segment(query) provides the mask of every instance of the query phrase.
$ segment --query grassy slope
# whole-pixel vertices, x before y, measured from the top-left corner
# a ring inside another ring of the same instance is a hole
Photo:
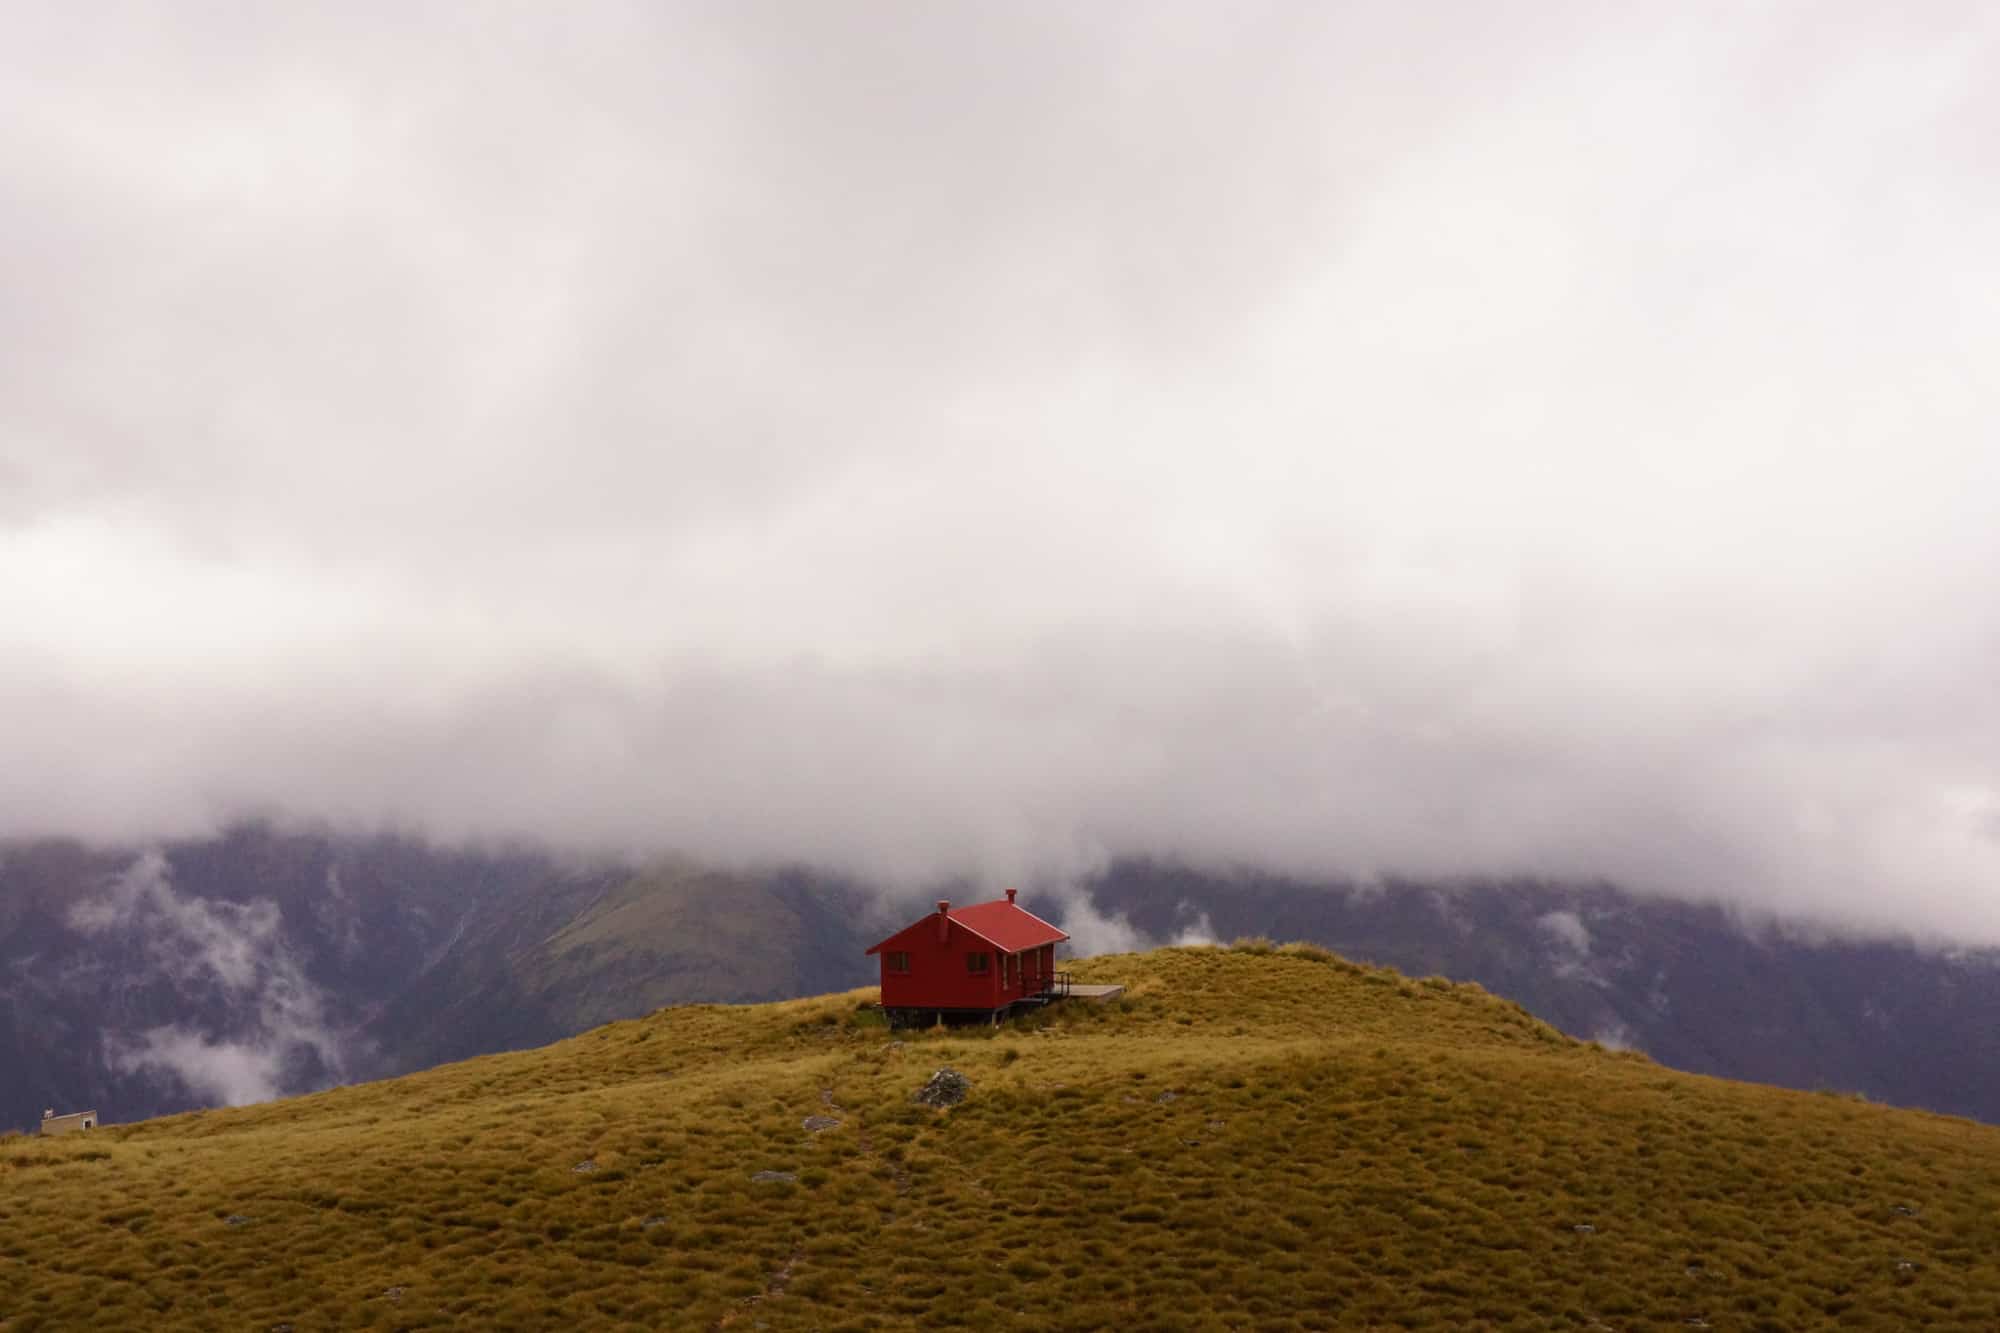
[[[474,917],[469,931],[439,966],[404,992],[370,1028],[389,1072],[423,1067],[481,1052],[535,1046],[620,1017],[699,996],[732,1001],[762,1000],[807,989],[834,989],[867,974],[860,945],[812,914],[813,896],[789,891],[775,879],[726,874],[684,864],[665,864],[639,875],[577,874]]]
[[[2000,1327],[2000,1129],[1862,1103],[1693,1077],[1575,1043],[1473,987],[1414,981],[1305,954],[1172,950],[1079,964],[1079,975],[1132,987],[1124,1005],[1068,1005],[1038,1029],[931,1034],[898,1043],[856,1014],[860,994],[745,1008],[690,1006],[611,1026],[554,1046],[256,1108],[196,1114],[72,1138],[0,1144],[0,1327],[135,1326],[580,1326],[977,1327],[1680,1326],[1693,1315],[1719,1327]],[[970,1075],[974,1095],[950,1113],[913,1105],[909,1095],[944,1062]],[[802,1118],[839,1115],[839,1128],[808,1135]],[[797,1183],[755,1184],[758,1170],[796,1172]]]
[[[571,1031],[692,993],[712,996],[784,993],[789,965],[808,944],[802,922],[761,885],[731,875],[688,867],[674,867],[631,878],[593,903],[518,965],[534,990],[554,997]],[[631,973],[625,983],[609,988],[607,980]]]

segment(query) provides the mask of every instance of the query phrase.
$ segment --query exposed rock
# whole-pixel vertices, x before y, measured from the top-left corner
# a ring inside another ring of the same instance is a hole
[[[664,1215],[651,1215],[642,1220],[642,1229],[650,1230],[666,1224],[668,1220]]]
[[[587,1174],[596,1172],[599,1168],[593,1159],[586,1159],[571,1167],[572,1173],[579,1174]]]
[[[769,1170],[762,1170],[752,1174],[751,1178],[754,1183],[791,1183],[796,1181],[796,1174],[792,1172]]]
[[[825,1115],[812,1115],[804,1118],[802,1125],[807,1132],[817,1133],[837,1127],[842,1123],[839,1118]]]
[[[227,1226],[237,1227],[249,1224],[255,1221],[254,1217],[238,1214],[231,1214],[225,1219]]]
[[[1592,1224],[1576,1224],[1571,1229],[1576,1233],[1582,1235],[1594,1234],[1596,1229]]]
[[[938,1070],[920,1091],[914,1095],[914,1100],[922,1104],[937,1107],[950,1107],[962,1103],[969,1093],[970,1084],[964,1075],[947,1067]]]

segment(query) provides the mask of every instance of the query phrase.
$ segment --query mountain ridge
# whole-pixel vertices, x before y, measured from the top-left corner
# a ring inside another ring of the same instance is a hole
[[[32,1125],[43,1107],[92,1107],[116,1120],[278,1096],[556,1040],[594,1025],[677,1002],[771,1000],[844,989],[873,979],[865,948],[916,911],[867,884],[798,867],[745,874],[672,859],[642,864],[560,857],[530,848],[444,849],[407,839],[361,839],[248,824],[214,838],[120,851],[57,842],[0,844],[0,1127]],[[1746,929],[1719,908],[1629,897],[1609,887],[1517,881],[1351,886],[1126,860],[1077,885],[1023,885],[1024,900],[1044,916],[1101,939],[1268,936],[1314,940],[1357,959],[1478,982],[1575,1035],[1642,1049],[1671,1066],[2000,1120],[2000,972],[1990,952],[1926,953],[1905,942],[1811,939]]]

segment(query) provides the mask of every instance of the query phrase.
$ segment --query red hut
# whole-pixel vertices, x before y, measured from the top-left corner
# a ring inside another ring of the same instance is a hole
[[[955,909],[941,899],[935,911],[866,951],[881,958],[881,1003],[893,1027],[933,1021],[996,1020],[1016,1006],[1038,1005],[1067,992],[1068,975],[1055,970],[1055,945],[1070,936],[1015,904],[1016,891],[1008,888],[1005,898]]]

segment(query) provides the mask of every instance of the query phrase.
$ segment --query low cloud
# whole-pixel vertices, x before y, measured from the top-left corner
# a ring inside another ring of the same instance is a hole
[[[142,961],[132,981],[162,981],[171,986],[186,1008],[209,1015],[209,1026],[168,1025],[137,1032],[108,1032],[103,1036],[107,1063],[119,1072],[162,1071],[172,1074],[197,1096],[231,1105],[267,1100],[295,1090],[302,1070],[337,1078],[345,1066],[343,1041],[328,1020],[324,998],[286,951],[278,908],[268,900],[239,903],[183,896],[174,889],[165,856],[149,850],[100,893],[71,907],[69,924],[86,935],[113,936],[134,946]]]
[[[1577,912],[1558,909],[1544,914],[1536,920],[1541,931],[1562,949],[1579,958],[1586,958],[1590,955],[1592,939],[1589,932]]]
[[[17,14],[0,57],[0,384],[0,834],[132,839],[203,832],[245,814],[742,862],[807,861],[893,885],[1059,881],[1079,862],[1134,854],[1319,877],[1514,875],[1595,880],[1874,931],[2000,943],[2000,617],[1993,347],[2000,342],[1991,7],[1542,5],[1532,25],[1495,5],[1347,6],[630,6],[495,13],[473,43],[443,10],[321,3],[120,29],[60,5]],[[153,906],[218,983],[264,962],[253,909],[195,919]]]
[[[1220,942],[1216,935],[1208,914],[1202,911],[1193,915],[1186,923],[1179,927],[1169,942],[1179,947],[1212,946]],[[1182,916],[1189,916],[1184,903]]]
[[[1604,1024],[1591,1034],[1589,1039],[1610,1050],[1617,1051],[1637,1051],[1642,1049],[1637,1036],[1628,1026],[1615,1019]]]
[[[292,1090],[284,1082],[285,1053],[281,1045],[271,1042],[246,1043],[211,1039],[183,1027],[163,1025],[131,1038],[107,1039],[107,1061],[114,1070],[125,1073],[165,1071],[176,1077],[191,1093],[207,1102],[236,1106],[272,1100]]]
[[[1065,956],[1078,958],[1149,950],[1161,945],[1186,946],[1211,946],[1219,943],[1208,914],[1183,903],[1178,914],[1178,924],[1166,937],[1158,937],[1137,927],[1124,912],[1105,912],[1094,899],[1085,880],[1071,880],[1057,888],[1043,890],[1059,904],[1053,913],[1059,926],[1072,937],[1063,947]]]
[[[1061,928],[1071,936],[1064,948],[1066,956],[1080,958],[1139,951],[1150,947],[1153,942],[1121,913],[1106,914],[1100,911],[1082,890],[1064,896],[1060,919]]]

